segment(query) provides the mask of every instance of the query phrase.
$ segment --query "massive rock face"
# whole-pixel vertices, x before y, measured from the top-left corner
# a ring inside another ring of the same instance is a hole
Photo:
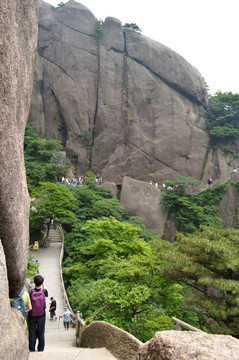
[[[0,219],[0,238],[2,242],[6,258],[8,275],[10,296],[13,297],[20,291],[24,283],[27,265],[28,237],[29,198],[27,188],[23,152],[23,145],[25,126],[29,111],[33,77],[33,68],[34,64],[37,33],[36,21],[37,17],[37,7],[34,0],[22,0],[20,1],[10,0],[6,2],[1,2],[0,9],[0,31],[1,35],[0,44],[1,63],[0,64],[0,77],[1,81],[0,94],[1,119],[0,124],[0,210],[1,214]]]
[[[76,174],[83,175],[91,165],[94,172],[103,176],[103,180],[121,183],[124,176],[129,176],[142,180],[152,180],[160,182],[177,174],[193,177],[199,179],[201,175],[209,137],[203,129],[204,121],[201,114],[207,102],[207,93],[204,81],[198,71],[179,55],[165,46],[129,29],[123,31],[121,22],[114,18],[107,18],[102,26],[95,27],[97,20],[90,10],[84,6],[71,0],[64,7],[53,10],[50,5],[40,1],[38,57],[35,77],[30,119],[41,136],[60,139],[76,167]]]

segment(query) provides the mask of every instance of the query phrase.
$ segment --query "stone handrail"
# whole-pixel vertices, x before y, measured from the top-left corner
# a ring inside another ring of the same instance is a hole
[[[179,331],[180,331],[182,327],[183,328],[187,330],[199,332],[203,332],[203,331],[199,329],[194,327],[189,324],[178,319],[174,317],[173,319],[172,319],[176,326],[176,330]]]
[[[69,301],[68,297],[66,293],[63,279],[62,268],[62,262],[64,254],[64,234],[63,230],[61,226],[58,226],[58,228],[60,232],[62,240],[62,246],[60,256],[60,264],[59,262],[60,270],[60,280],[63,293],[65,307],[66,305],[68,308],[74,316],[75,318],[76,316],[73,311],[69,302]],[[71,319],[71,320],[75,325],[75,321]]]
[[[110,324],[103,321],[95,321],[83,329],[83,325],[79,324],[81,327],[79,330],[79,339],[77,339],[77,345],[84,348],[100,348],[105,347],[116,359],[121,360],[135,360],[136,355],[142,347],[143,343],[129,333],[115,326]]]

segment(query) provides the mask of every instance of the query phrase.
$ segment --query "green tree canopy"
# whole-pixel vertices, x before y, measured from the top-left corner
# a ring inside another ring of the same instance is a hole
[[[209,105],[206,113],[208,121],[208,125],[209,133],[212,138],[214,142],[221,140],[225,140],[232,139],[239,136],[239,94],[234,94],[230,92],[221,93],[223,92],[216,92],[215,96],[211,96],[209,100]]]
[[[217,216],[219,205],[225,192],[227,183],[225,183],[216,185],[205,190],[194,194],[186,193],[182,184],[178,188],[173,191],[165,190],[163,195],[162,202],[167,205],[170,214],[173,214],[176,219],[178,223],[178,230],[186,232],[194,232],[198,229],[201,224],[207,225],[214,224],[220,227],[221,221]]]
[[[169,279],[183,283],[192,289],[184,299],[186,307],[196,312],[202,322],[210,331],[216,333],[238,335],[239,327],[239,310],[238,312],[239,299],[239,230],[226,228],[222,229],[212,226],[208,227],[201,227],[201,231],[189,237],[181,234],[177,234],[177,240],[174,244],[166,243],[162,243],[157,249],[159,258],[164,260],[164,265],[161,266],[161,273],[168,277]]]
[[[49,229],[52,217],[54,216],[55,222],[61,223],[67,219],[76,218],[73,211],[75,206],[75,199],[71,192],[66,185],[63,185],[58,183],[54,184],[54,183],[47,182],[45,183],[40,183],[40,187],[36,188],[34,193],[35,199],[31,202],[32,210],[30,213],[30,233],[31,241],[34,241],[38,236],[38,241],[41,237],[40,231],[50,230]]]
[[[126,222],[121,222],[113,218],[100,218],[102,219],[88,221],[76,229],[80,232],[67,235],[65,243],[66,255],[73,256],[71,260],[66,256],[65,262],[64,277],[66,281],[68,296],[74,310],[80,310],[89,321],[93,319],[104,320],[116,325],[132,333],[139,338],[145,341],[152,337],[153,333],[158,330],[173,327],[171,316],[175,314],[179,307],[181,297],[180,293],[181,287],[173,282],[166,279],[158,270],[159,262],[152,247],[138,236],[139,229]]]
[[[61,151],[63,147],[60,142],[60,141],[52,139],[50,140],[44,139],[40,139],[32,125],[28,122],[25,130],[24,147],[24,152],[26,171],[28,185],[30,194],[33,190],[33,188],[37,186],[40,182],[44,182],[49,181],[54,182],[62,176],[65,176],[68,170],[69,170],[68,161],[62,153]]]

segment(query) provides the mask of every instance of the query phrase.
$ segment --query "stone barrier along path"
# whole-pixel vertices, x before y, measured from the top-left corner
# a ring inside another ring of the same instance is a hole
[[[34,259],[39,261],[39,273],[45,278],[45,287],[47,288],[49,297],[46,300],[46,320],[45,343],[46,343],[44,352],[31,352],[29,359],[54,360],[100,360],[112,360],[116,359],[104,348],[98,349],[92,349],[76,348],[75,329],[64,330],[63,321],[59,317],[64,311],[64,301],[63,294],[60,282],[60,256],[62,243],[58,241],[55,242],[51,242],[47,248],[41,248],[37,251],[31,251],[31,255],[34,256]],[[51,295],[56,300],[57,304],[56,314],[57,316],[57,320],[49,321],[49,305]],[[55,235],[59,231],[55,230]]]

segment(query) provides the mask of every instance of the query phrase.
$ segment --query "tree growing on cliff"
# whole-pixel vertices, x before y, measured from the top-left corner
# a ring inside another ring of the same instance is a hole
[[[127,28],[132,29],[136,32],[139,33],[143,32],[142,31],[136,23],[125,23],[123,27],[123,31],[124,30]]]
[[[40,139],[36,131],[30,123],[27,123],[25,132],[24,145],[24,154],[28,186],[30,195],[34,188],[38,186],[39,182],[44,182],[48,181],[55,182],[59,178],[66,175],[66,174],[69,169],[69,163],[67,159],[62,155],[61,151],[63,148],[59,140],[54,140]]]
[[[192,183],[180,182],[175,181],[171,184],[175,187],[174,191],[165,190],[162,199],[162,203],[166,204],[169,210],[169,214],[173,214],[177,222],[179,231],[183,231],[185,233],[192,233],[196,231],[201,224],[208,225],[213,224],[219,226],[221,225],[221,220],[217,216],[218,209],[226,188],[227,182],[219,184],[195,194],[185,192],[185,186]],[[178,183],[178,188],[174,185]],[[195,179],[196,184],[198,183]]]
[[[208,123],[208,130],[213,142],[217,142],[223,140],[227,140],[234,139],[239,136],[239,94],[234,94],[231,92],[227,92],[223,93],[219,91],[215,95],[210,97],[209,101],[209,105],[206,112]]]
[[[201,320],[201,324],[206,326],[211,332],[216,333],[238,335],[239,329],[239,310],[238,312],[239,301],[239,230],[226,228],[221,229],[212,226],[208,227],[201,227],[200,232],[190,236],[185,236],[181,234],[177,234],[177,240],[174,244],[167,243],[163,243],[157,248],[159,259],[164,259],[164,263],[161,267],[161,272],[170,279],[181,283],[192,289],[184,299],[186,307],[196,312]]]

